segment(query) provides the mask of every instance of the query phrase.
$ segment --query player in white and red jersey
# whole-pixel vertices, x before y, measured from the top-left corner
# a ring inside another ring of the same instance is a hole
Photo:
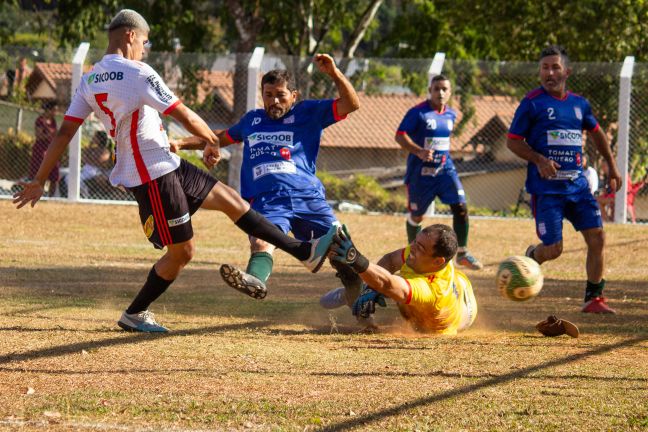
[[[193,257],[194,247],[191,216],[199,207],[222,211],[246,233],[269,242],[299,259],[314,273],[321,267],[335,232],[335,227],[318,239],[303,243],[288,236],[256,212],[232,189],[169,151],[169,142],[158,113],[173,116],[191,133],[207,143],[203,155],[204,163],[211,168],[220,158],[218,139],[201,118],[178,100],[155,71],[141,61],[148,40],[149,26],[141,15],[125,8],[114,17],[108,28],[109,45],[105,56],[83,77],[62,124],[33,181],[13,196],[18,209],[29,203],[33,207],[43,194],[43,186],[49,173],[86,117],[93,111],[116,141],[116,165],[110,177],[112,185],[122,185],[132,192],[138,203],[141,221],[147,238],[158,248],[168,247],[164,256],[153,266],[143,287],[117,324],[126,330],[150,332],[166,332],[166,328],[157,323],[148,308],[170,285]]]

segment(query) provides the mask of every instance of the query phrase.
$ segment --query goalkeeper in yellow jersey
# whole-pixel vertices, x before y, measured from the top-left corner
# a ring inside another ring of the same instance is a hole
[[[335,238],[330,254],[331,259],[350,266],[359,274],[366,286],[354,302],[352,308],[354,315],[360,318],[369,318],[375,311],[375,304],[386,306],[385,296],[395,300],[404,319],[408,321],[414,329],[421,332],[454,335],[459,331],[468,328],[475,320],[477,313],[477,305],[470,281],[462,272],[456,269],[452,260],[457,250],[457,236],[450,226],[440,224],[434,224],[423,229],[409,246],[394,251],[383,256],[376,265],[371,263],[358,251],[344,226]],[[338,288],[324,295],[320,301],[323,307],[331,308],[343,305],[345,297],[344,288]],[[401,275],[395,275],[399,270]]]

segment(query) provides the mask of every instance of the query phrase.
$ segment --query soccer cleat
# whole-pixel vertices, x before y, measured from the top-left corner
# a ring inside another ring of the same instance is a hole
[[[152,312],[146,310],[141,312],[129,314],[124,311],[118,323],[119,327],[127,331],[142,332],[149,332],[153,333],[162,332],[168,332],[168,329],[157,323]]]
[[[536,261],[537,261],[534,256],[534,252],[536,248],[536,246],[534,245],[529,245],[525,252],[525,256],[526,256]]]
[[[220,274],[225,283],[236,290],[253,298],[262,299],[266,297],[267,293],[266,284],[257,278],[234,267],[228,264],[223,264],[220,268]]]
[[[477,259],[468,252],[464,252],[466,253],[461,253],[457,254],[456,260],[457,264],[472,270],[480,270],[483,268],[483,264]]]
[[[324,236],[311,240],[311,252],[310,256],[307,260],[301,261],[303,265],[313,273],[317,273],[323,264],[326,258],[333,241],[333,238],[337,233],[341,225],[338,221],[335,221]]]
[[[608,306],[606,302],[607,299],[604,297],[595,297],[584,303],[581,312],[585,313],[608,314],[616,314],[616,311]]]
[[[332,290],[321,296],[319,302],[322,307],[326,309],[335,309],[347,305],[346,295],[344,287],[340,287]]]

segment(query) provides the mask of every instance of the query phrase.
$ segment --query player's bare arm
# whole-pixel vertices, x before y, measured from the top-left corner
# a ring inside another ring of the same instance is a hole
[[[333,80],[337,88],[339,94],[339,98],[337,104],[337,111],[339,115],[343,117],[359,108],[359,99],[357,94],[352,85],[342,72],[337,67],[332,57],[326,54],[316,54],[314,60],[320,71],[330,76]]]
[[[507,140],[507,146],[515,155],[536,165],[539,173],[542,178],[550,178],[555,176],[560,166],[556,161],[551,160],[536,152],[522,139],[516,139],[508,137]]]
[[[393,274],[399,271],[402,266],[403,262],[403,249],[399,249],[392,252],[385,254],[377,263],[378,266],[382,267],[388,271]]]
[[[23,189],[13,195],[13,203],[16,204],[18,209],[30,203],[32,208],[41,197],[44,191],[44,185],[50,172],[54,167],[80,126],[80,123],[64,120],[54,139],[48,148],[44,158],[34,180],[28,183],[21,183]]]
[[[600,127],[593,131],[588,132],[593,140],[598,151],[608,164],[609,168],[609,179],[611,188],[615,191],[619,191],[622,185],[622,178],[615,161],[605,132]]]
[[[396,142],[405,150],[413,154],[423,161],[428,162],[432,161],[433,157],[433,150],[427,150],[419,146],[411,139],[407,133],[400,133],[395,136]]]
[[[399,276],[393,274],[381,266],[370,263],[367,271],[358,274],[366,284],[373,289],[398,302],[403,303],[406,301],[409,293],[409,286],[406,280]]]
[[[203,138],[195,136],[190,136],[170,141],[171,151],[176,152],[180,150],[202,150],[208,144]],[[232,144],[227,137],[224,131],[218,130],[213,130],[219,140],[219,148]]]
[[[203,161],[207,167],[211,168],[219,162],[221,158],[218,139],[214,133],[202,119],[193,111],[181,103],[169,114],[175,119],[181,123],[191,134],[202,139],[207,143],[204,149],[203,156]]]

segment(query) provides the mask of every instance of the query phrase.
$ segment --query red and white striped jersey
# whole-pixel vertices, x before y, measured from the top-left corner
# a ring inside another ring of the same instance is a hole
[[[180,102],[155,71],[147,64],[127,59],[121,55],[112,54],[104,56],[100,62],[96,63],[91,71],[83,75],[81,82],[65,115],[65,119],[81,123],[92,111],[100,119],[109,133],[116,140],[116,163],[109,178],[113,185],[122,185],[126,187],[134,187],[155,179],[176,169],[180,164],[180,158],[169,150],[169,142],[158,112],[168,115]]]

